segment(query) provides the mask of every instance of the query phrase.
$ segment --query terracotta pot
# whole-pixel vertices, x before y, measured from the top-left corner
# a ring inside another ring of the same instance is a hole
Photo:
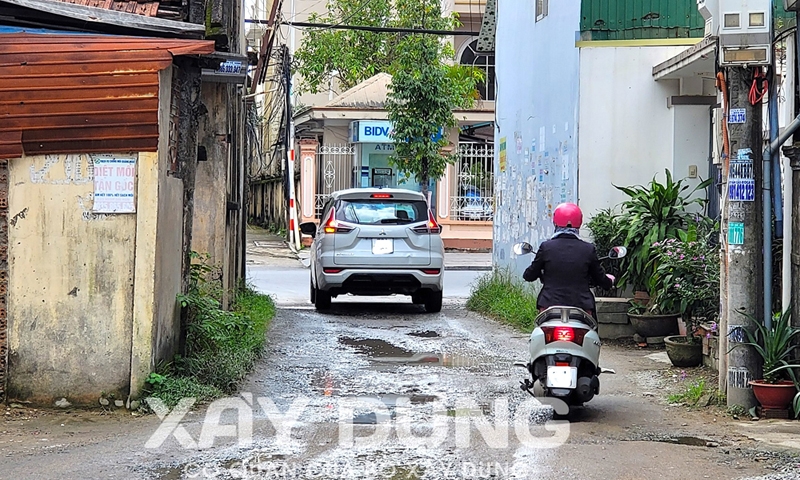
[[[684,335],[678,335],[676,336],[669,336],[664,339],[667,354],[673,366],[682,368],[699,366],[702,362],[703,358],[703,344],[700,338],[693,343],[688,343],[688,338]]]
[[[637,315],[628,313],[628,316],[635,331],[639,335],[643,337],[665,337],[670,335],[674,335],[678,333],[678,322],[679,314],[667,315]]]
[[[764,409],[786,410],[792,402],[797,392],[797,390],[793,382],[784,380],[776,384],[765,383],[762,379],[749,382],[753,389],[756,398]]]
[[[634,294],[634,299],[643,303],[648,303],[646,302],[650,300],[650,298],[649,294],[645,291],[635,291]]]

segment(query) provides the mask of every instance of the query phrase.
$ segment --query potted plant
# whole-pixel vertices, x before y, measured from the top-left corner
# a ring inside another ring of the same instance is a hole
[[[790,363],[794,350],[798,348],[796,340],[800,334],[800,328],[792,326],[790,320],[791,312],[788,310],[781,314],[776,314],[773,318],[771,328],[767,328],[763,323],[758,321],[751,315],[741,312],[751,320],[755,327],[754,331],[743,329],[748,341],[735,345],[732,349],[746,345],[752,347],[762,359],[764,375],[762,379],[750,381],[756,398],[763,408],[781,410],[785,410],[794,402],[796,407],[800,406],[797,394],[798,388],[793,369],[800,368],[800,364],[794,364]]]
[[[701,206],[707,201],[701,198],[692,198],[695,192],[706,188],[712,183],[710,179],[702,182],[689,192],[690,186],[683,184],[684,180],[674,181],[669,170],[665,168],[666,182],[661,185],[654,176],[648,186],[616,187],[629,198],[622,203],[622,212],[618,218],[626,234],[624,244],[630,252],[621,266],[625,273],[620,279],[620,284],[623,288],[628,285],[632,286],[635,292],[642,292],[646,291],[653,272],[650,263],[652,246],[669,238],[678,238],[680,232],[685,232],[696,219],[690,208],[696,205]],[[640,299],[644,299],[645,295],[634,295]]]
[[[663,310],[665,304],[656,303],[652,298],[646,303],[636,299],[631,300],[628,312],[628,316],[636,334],[642,337],[666,337],[674,334],[678,332],[678,322],[679,314],[668,310]]]
[[[710,236],[698,240],[698,226],[692,225],[687,232],[680,234],[681,239],[669,239],[654,244],[652,257],[649,266],[653,273],[650,282],[651,290],[654,294],[653,302],[665,310],[678,313],[685,327],[685,334],[668,336],[665,341],[668,356],[675,367],[692,367],[702,364],[702,337],[698,336],[702,321],[713,322],[718,314],[720,295],[720,276],[719,247],[710,241]]]

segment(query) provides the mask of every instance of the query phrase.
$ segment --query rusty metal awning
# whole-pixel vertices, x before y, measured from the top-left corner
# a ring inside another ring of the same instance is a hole
[[[160,2],[149,0],[57,0],[62,2],[67,3],[124,12],[151,17],[155,17],[158,12]]]
[[[23,154],[76,153],[133,151],[156,151],[158,143],[159,71],[172,65],[173,55],[201,55],[214,53],[214,41],[112,36],[16,33],[0,34],[0,159],[17,158]]]
[[[205,25],[172,20],[105,8],[101,6],[90,6],[51,0],[0,0],[0,6],[4,7],[4,15],[8,19],[15,19],[29,25],[46,23],[50,26],[68,26],[79,29],[113,33],[134,34],[141,32],[148,35],[177,36],[201,39],[205,34]]]

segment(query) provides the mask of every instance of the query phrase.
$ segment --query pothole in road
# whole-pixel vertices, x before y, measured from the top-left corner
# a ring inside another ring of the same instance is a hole
[[[357,339],[350,337],[339,337],[339,342],[355,349],[360,353],[373,357],[411,357],[413,352],[380,339]]]
[[[652,436],[648,435],[643,438],[634,438],[629,440],[638,441],[646,441],[690,446],[707,447],[718,447],[719,443],[711,440],[692,436]]]
[[[680,436],[676,437],[673,437],[657,440],[661,442],[692,446],[700,446],[704,447],[717,446],[718,444],[709,440],[697,437],[685,436]]]
[[[353,348],[359,353],[371,357],[374,361],[382,363],[423,364],[434,366],[455,367],[480,367],[496,364],[494,359],[482,356],[454,353],[416,353],[380,339],[357,339],[350,337],[339,337],[339,343]]]
[[[427,338],[431,338],[440,337],[439,333],[434,331],[428,330],[426,331],[417,331],[409,333],[408,335],[418,337]]]

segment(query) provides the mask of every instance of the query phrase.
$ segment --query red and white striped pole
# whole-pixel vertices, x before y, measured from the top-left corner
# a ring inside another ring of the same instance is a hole
[[[294,244],[298,251],[301,247],[297,211],[295,204],[296,195],[295,182],[295,165],[294,124],[291,120],[289,133],[290,135],[290,146],[288,162],[289,178],[289,235],[289,242]]]

